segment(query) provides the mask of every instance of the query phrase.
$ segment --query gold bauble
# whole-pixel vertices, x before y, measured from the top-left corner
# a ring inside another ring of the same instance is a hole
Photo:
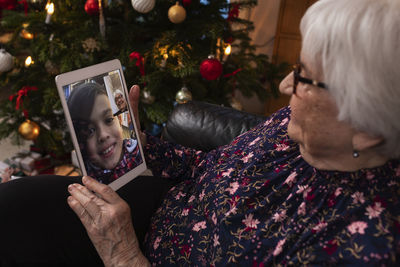
[[[173,6],[169,8],[168,13],[168,17],[172,23],[178,24],[184,21],[186,17],[186,11],[183,7],[179,5],[179,2],[175,2],[177,3]]]
[[[182,87],[180,91],[177,92],[175,99],[178,104],[182,104],[192,100],[192,95],[186,86]]]
[[[38,124],[32,121],[28,120],[27,120],[21,124],[18,129],[18,131],[23,138],[27,140],[35,140],[38,136],[40,132],[40,128]]]

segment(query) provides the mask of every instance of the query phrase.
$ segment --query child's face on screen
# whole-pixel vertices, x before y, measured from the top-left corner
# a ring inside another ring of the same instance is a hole
[[[110,103],[106,95],[98,95],[95,100],[94,105],[89,120],[89,136],[86,142],[89,160],[95,165],[104,169],[113,169],[121,159],[123,143],[122,130],[117,119],[113,115],[110,105]]]

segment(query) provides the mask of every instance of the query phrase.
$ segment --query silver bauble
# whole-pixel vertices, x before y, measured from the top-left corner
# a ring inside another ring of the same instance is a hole
[[[131,0],[131,3],[134,9],[140,13],[147,13],[151,11],[154,8],[155,4],[155,0]]]
[[[14,57],[3,49],[0,49],[0,73],[5,72],[6,72],[12,69],[14,65]]]

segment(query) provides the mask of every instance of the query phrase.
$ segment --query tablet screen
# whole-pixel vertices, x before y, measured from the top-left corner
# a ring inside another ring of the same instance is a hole
[[[140,143],[135,126],[132,112],[128,102],[128,95],[121,68],[116,68],[112,64],[102,63],[103,66],[93,66],[70,73],[60,75],[55,79],[62,99],[64,109],[74,143],[83,174],[88,175],[103,183],[108,184],[116,190],[135,177],[143,171],[144,159]]]

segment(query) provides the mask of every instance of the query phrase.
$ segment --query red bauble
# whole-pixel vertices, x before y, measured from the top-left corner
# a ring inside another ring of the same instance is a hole
[[[99,5],[98,0],[87,0],[84,7],[87,14],[91,15],[95,15],[99,14]]]
[[[187,7],[188,6],[190,5],[192,1],[190,0],[183,0],[182,2],[183,6]]]
[[[4,9],[11,10],[16,8],[17,4],[17,0],[0,0],[0,9]]]
[[[207,79],[208,80],[214,80],[218,78],[222,73],[223,69],[222,65],[219,60],[215,59],[213,56],[209,56],[209,58],[202,61],[202,63],[200,65],[200,72],[203,78]]]

